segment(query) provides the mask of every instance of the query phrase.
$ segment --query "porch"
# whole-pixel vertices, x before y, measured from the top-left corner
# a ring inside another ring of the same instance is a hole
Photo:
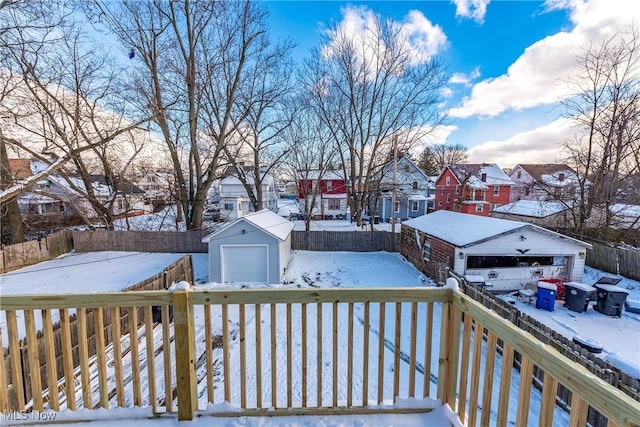
[[[0,360],[0,409],[6,421],[11,414],[40,413],[102,408],[117,411],[118,417],[145,407],[153,417],[187,420],[205,414],[219,417],[360,414],[429,412],[435,409],[431,399],[437,399],[468,425],[558,425],[585,426],[589,406],[608,417],[610,425],[639,426],[639,403],[451,287],[440,288],[179,290],[75,295],[2,296],[0,312],[7,320],[0,328],[5,355]],[[571,399],[563,400],[556,395],[559,383],[572,391]],[[544,370],[543,382],[533,376],[534,367]],[[75,419],[93,419],[91,411],[82,411]]]

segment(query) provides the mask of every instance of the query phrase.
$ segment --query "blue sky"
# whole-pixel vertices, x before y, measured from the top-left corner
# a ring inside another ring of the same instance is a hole
[[[270,14],[271,33],[276,37],[290,37],[297,43],[294,58],[301,61],[320,40],[320,33],[333,24],[347,26],[376,13],[410,27],[427,42],[420,47],[443,59],[451,76],[443,107],[449,114],[450,125],[440,129],[431,142],[461,143],[470,149],[470,161],[496,163],[502,167],[512,167],[518,163],[539,163],[563,160],[562,143],[572,137],[572,128],[562,116],[563,110],[558,101],[568,96],[569,92],[566,82],[578,72],[575,59],[588,44],[629,30],[632,21],[640,28],[640,0],[562,0],[532,1],[460,0],[446,1],[266,1]]]

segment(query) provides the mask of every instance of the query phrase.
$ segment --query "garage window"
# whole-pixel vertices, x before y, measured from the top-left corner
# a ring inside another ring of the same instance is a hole
[[[423,255],[423,259],[426,261],[430,261],[430,254],[431,250],[430,241],[428,240],[426,240],[422,248]]]
[[[554,256],[524,256],[520,257],[514,256],[467,256],[467,268],[500,268],[517,267],[540,266],[549,266],[554,265]]]

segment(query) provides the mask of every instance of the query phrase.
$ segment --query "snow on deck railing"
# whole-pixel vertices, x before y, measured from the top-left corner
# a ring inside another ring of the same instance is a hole
[[[154,414],[177,411],[178,420],[187,420],[209,405],[223,404],[232,409],[219,415],[280,415],[302,413],[328,414],[373,412],[382,405],[392,405],[400,398],[437,398],[457,413],[462,423],[487,425],[528,424],[537,416],[539,425],[584,425],[589,405],[607,416],[613,424],[632,425],[640,418],[640,404],[627,396],[464,295],[449,287],[441,288],[177,290],[77,295],[2,296],[0,303],[8,322],[0,327],[0,333],[8,337],[8,351],[0,361],[0,410],[5,414],[31,411],[148,406]],[[70,347],[68,316],[61,316],[60,334],[54,336],[50,311],[75,308],[79,312],[79,337],[87,337],[87,330],[96,330],[96,341],[79,340],[78,348]],[[555,390],[559,382],[574,392],[570,402],[556,402]],[[103,320],[106,313],[119,314],[122,309],[130,316],[105,328]],[[142,325],[132,337],[121,332],[136,322],[140,308],[143,314]],[[17,322],[24,318],[27,345],[20,345]],[[545,371],[544,383],[533,385],[534,365]],[[43,345],[38,349],[35,324],[42,324]],[[30,370],[44,356],[46,368]],[[89,346],[95,347],[96,356],[85,359]],[[80,353],[79,366],[73,364],[75,352]],[[105,346],[107,333],[113,343]]]

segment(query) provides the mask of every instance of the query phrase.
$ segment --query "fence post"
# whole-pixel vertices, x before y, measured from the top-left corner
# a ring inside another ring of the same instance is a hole
[[[189,292],[186,290],[178,290],[173,293],[175,347],[176,359],[177,396],[178,406],[178,421],[193,420],[194,413],[197,409],[197,382],[195,364],[195,344],[194,317],[191,304],[189,300]]]

